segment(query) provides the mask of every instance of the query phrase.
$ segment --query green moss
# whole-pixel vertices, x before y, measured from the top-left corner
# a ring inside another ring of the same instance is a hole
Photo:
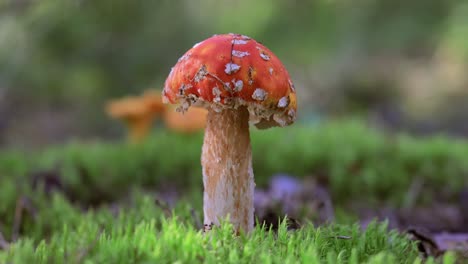
[[[26,234],[6,251],[0,251],[0,263],[78,263],[86,260],[90,263],[140,263],[157,262],[172,263],[176,261],[184,263],[318,263],[323,261],[331,263],[363,263],[384,254],[386,260],[393,259],[392,263],[412,263],[417,257],[417,250],[409,240],[393,231],[388,231],[386,225],[373,223],[366,230],[362,230],[356,225],[334,225],[317,228],[308,223],[304,228],[294,231],[288,231],[286,225],[282,223],[277,233],[265,227],[258,227],[249,235],[234,236],[228,223],[216,228],[208,235],[203,235],[201,231],[194,227],[195,221],[186,203],[180,203],[170,216],[148,196],[137,195],[131,203],[121,208],[120,212],[116,212],[107,207],[85,212],[71,205],[61,195],[55,195],[50,199],[43,199],[48,202],[39,206],[37,218],[34,223],[24,228]]]
[[[458,140],[441,137],[416,139],[403,135],[389,137],[366,127],[361,122],[333,122],[319,126],[294,126],[283,129],[252,130],[253,153],[255,178],[258,186],[265,186],[272,175],[281,172],[300,177],[311,176],[328,183],[334,201],[339,202],[350,198],[371,201],[389,201],[399,204],[406,202],[405,196],[415,178],[423,182],[425,187],[418,202],[424,202],[434,192],[440,192],[443,187],[450,190],[449,195],[455,195],[460,188],[468,183],[465,176],[468,172],[468,143]],[[55,171],[76,199],[86,202],[102,199],[112,200],[122,195],[132,186],[141,186],[150,187],[170,182],[179,186],[200,186],[201,182],[200,154],[203,134],[189,135],[172,134],[166,131],[156,131],[148,141],[138,145],[129,145],[122,143],[73,143],[26,156],[6,153],[0,154],[0,172],[3,177],[8,176],[20,179],[37,170]]]
[[[364,231],[354,224],[356,217],[339,208],[347,200],[385,201],[401,205],[414,202],[405,195],[415,178],[424,183],[422,198],[416,202],[423,202],[434,192],[450,190],[453,196],[466,182],[465,176],[468,171],[468,144],[462,141],[440,137],[416,139],[403,135],[388,137],[357,122],[344,122],[312,127],[296,126],[285,129],[274,129],[263,131],[252,131],[256,180],[259,186],[265,186],[272,174],[282,172],[301,177],[310,176],[327,183],[332,195],[338,221],[347,225],[335,224],[318,228],[308,224],[298,231],[288,232],[283,224],[277,234],[258,226],[250,236],[233,237],[227,223],[206,237],[198,231],[202,211],[200,154],[202,134],[187,136],[158,131],[147,141],[136,146],[119,143],[73,143],[26,155],[19,152],[0,152],[0,231],[7,240],[12,237],[16,204],[19,199],[28,198],[35,212],[24,212],[19,231],[20,239],[11,245],[9,250],[0,252],[0,263],[74,263],[86,260],[90,263],[150,263],[154,262],[207,263],[420,263],[414,245],[401,235],[387,230],[385,224],[373,224]],[[187,190],[172,212],[154,202],[155,197],[141,194],[169,182]],[[44,186],[32,189],[32,177],[38,171],[47,171],[54,177],[59,177],[65,187],[59,192],[50,194],[40,191]],[[452,255],[448,254],[442,260],[448,263],[454,262]]]

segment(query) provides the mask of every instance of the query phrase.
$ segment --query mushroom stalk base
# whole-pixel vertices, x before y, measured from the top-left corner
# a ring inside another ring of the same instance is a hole
[[[253,214],[254,210],[253,206],[254,190],[255,185],[252,167],[252,159],[249,130],[249,115],[248,110],[244,107],[236,109],[225,109],[219,112],[210,109],[208,114],[201,159],[203,169],[204,197],[204,221],[205,225],[217,225],[222,221],[229,217],[229,220],[233,225],[236,231],[242,230],[249,233],[253,228],[254,218]]]

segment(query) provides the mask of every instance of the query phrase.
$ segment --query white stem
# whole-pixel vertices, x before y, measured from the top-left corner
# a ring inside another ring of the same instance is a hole
[[[201,160],[203,169],[204,195],[204,223],[208,225],[214,224],[217,225],[228,216],[230,221],[238,232],[241,228],[244,232],[249,232],[253,229],[254,217],[253,199],[255,186],[252,165],[252,158],[249,131],[249,114],[247,108],[239,108],[237,109],[225,109],[219,112],[210,109],[208,114]]]

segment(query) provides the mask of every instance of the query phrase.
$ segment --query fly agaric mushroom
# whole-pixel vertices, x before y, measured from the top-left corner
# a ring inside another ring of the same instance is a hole
[[[224,34],[211,37],[195,45],[183,55],[172,69],[165,83],[163,98],[165,103],[180,104],[178,110],[184,112],[191,106],[201,106],[208,109],[208,113],[201,158],[203,170],[204,196],[204,224],[210,226],[218,223],[228,216],[236,231],[242,230],[249,233],[253,228],[254,218],[253,198],[255,185],[253,173],[249,129],[249,121],[259,128],[266,128],[274,126],[285,126],[293,123],[296,117],[296,96],[294,86],[285,67],[277,57],[263,45],[248,37],[236,34]]]
[[[164,112],[164,118],[165,126],[169,129],[173,131],[190,134],[200,131],[204,129],[206,125],[207,110],[203,108],[199,107],[192,107],[188,109],[185,113],[176,112],[172,107],[168,107]]]
[[[141,97],[128,97],[109,102],[106,107],[106,111],[112,118],[124,120],[129,130],[128,137],[129,141],[134,143],[139,142],[147,135],[151,127],[151,125],[155,117],[164,111],[164,106],[160,94],[153,91],[146,91]]]

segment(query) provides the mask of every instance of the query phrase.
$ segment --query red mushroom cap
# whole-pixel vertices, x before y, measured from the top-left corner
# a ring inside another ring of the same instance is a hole
[[[222,35],[216,35],[197,44],[183,55],[172,69],[165,83],[163,94],[164,101],[181,105],[179,110],[184,111],[192,105],[211,107],[215,110],[220,110],[224,108],[236,108],[240,106],[246,106],[250,113],[250,119],[257,127],[266,128],[273,126],[285,126],[294,122],[296,115],[296,96],[294,86],[285,67],[277,57],[267,48],[251,38],[237,34],[226,34]]]

